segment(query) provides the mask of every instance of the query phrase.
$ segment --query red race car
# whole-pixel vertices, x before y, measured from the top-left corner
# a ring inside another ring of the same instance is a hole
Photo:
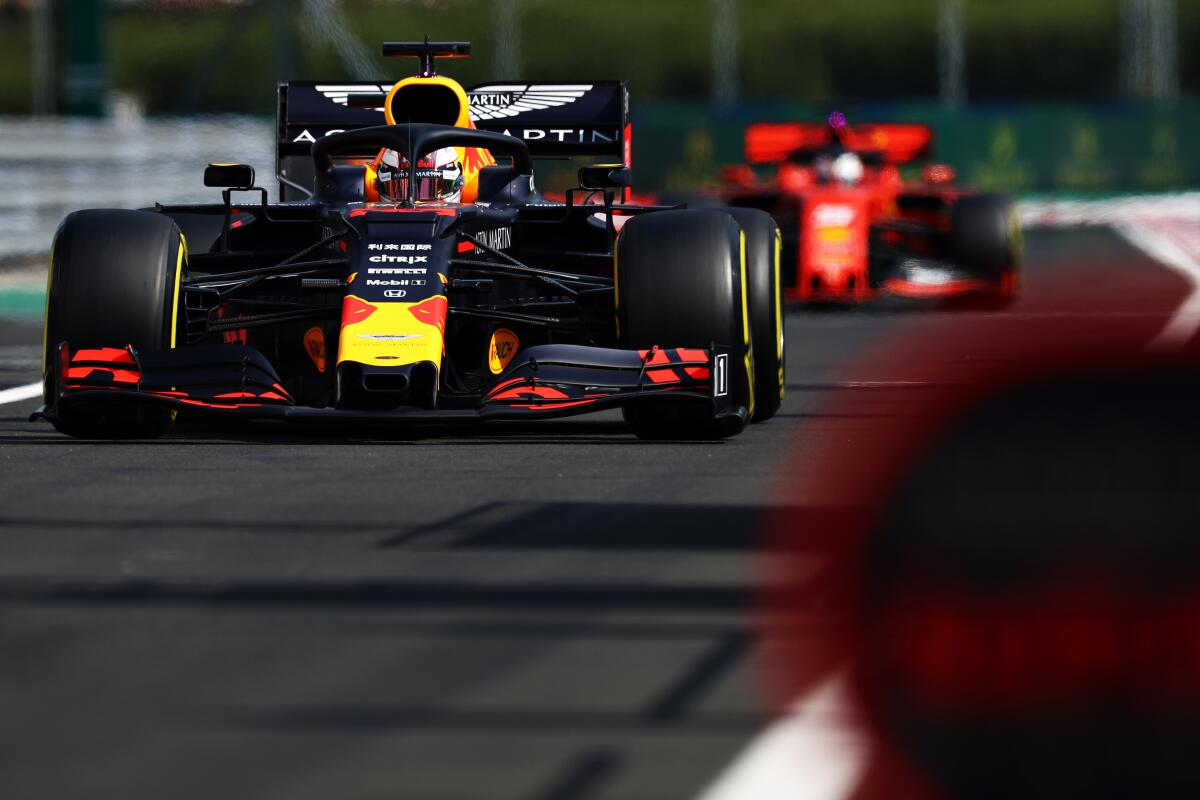
[[[934,137],[928,125],[893,123],[847,125],[842,114],[834,112],[828,123],[762,123],[750,125],[745,134],[746,164],[722,167],[719,195],[724,204],[764,209],[774,216],[782,233],[785,296],[791,301],[864,302],[884,296],[944,300],[967,298],[990,305],[1007,305],[1017,292],[1022,233],[1013,203],[1006,197],[972,191],[954,185],[955,173],[948,165],[927,163],[918,182],[902,178],[900,165],[927,159]]]

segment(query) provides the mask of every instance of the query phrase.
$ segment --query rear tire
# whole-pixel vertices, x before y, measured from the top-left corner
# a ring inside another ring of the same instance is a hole
[[[635,217],[625,224],[618,240],[616,262],[618,335],[622,347],[642,350],[656,346],[708,348],[714,343],[734,347],[730,360],[730,391],[734,402],[745,407],[749,417],[754,415],[754,366],[748,315],[741,231],[733,217],[723,211],[686,209],[658,212]],[[651,439],[691,439],[722,438],[742,431],[746,419],[714,419],[710,402],[665,397],[638,402],[623,409],[625,419],[639,437]]]
[[[785,390],[784,357],[784,336],[782,310],[780,261],[782,246],[780,230],[770,215],[760,210],[730,207],[722,210],[731,215],[745,234],[747,280],[751,335],[754,347],[755,387],[755,408],[752,422],[760,423],[773,417],[782,404]]]
[[[50,367],[59,343],[66,340],[73,351],[86,347],[122,347],[129,345],[145,350],[162,350],[174,347],[179,285],[186,258],[186,245],[179,229],[169,217],[151,212],[124,210],[87,210],[69,214],[56,233],[48,279],[44,347],[44,392],[47,405],[54,404],[57,392]],[[99,400],[72,403],[59,410],[53,422],[58,431],[84,438],[152,438],[168,431],[175,413],[158,405]]]

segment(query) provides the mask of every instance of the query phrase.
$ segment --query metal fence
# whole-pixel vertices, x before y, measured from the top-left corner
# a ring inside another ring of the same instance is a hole
[[[207,162],[236,160],[257,165],[267,186],[274,157],[273,126],[267,120],[239,117],[222,117],[167,120],[0,119],[0,174],[4,175],[0,197],[0,265],[23,257],[47,252],[55,230],[66,214],[77,209],[101,207],[136,208],[162,203],[220,202],[219,191],[203,187],[201,177]]]

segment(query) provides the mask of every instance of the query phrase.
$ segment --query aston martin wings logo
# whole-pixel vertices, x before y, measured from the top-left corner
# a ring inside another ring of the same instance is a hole
[[[315,89],[331,101],[344,106],[348,106],[348,98],[351,93],[368,93],[374,91],[378,91],[386,94],[392,88],[392,84],[365,84],[324,85],[316,85]],[[383,111],[382,107],[376,110]]]
[[[589,84],[568,85],[564,84],[497,84],[474,88],[469,94],[470,116],[476,121],[508,118],[526,112],[565,105],[576,101],[594,87]]]

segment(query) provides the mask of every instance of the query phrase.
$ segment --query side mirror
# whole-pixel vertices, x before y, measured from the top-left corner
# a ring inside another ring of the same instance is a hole
[[[208,165],[204,172],[204,185],[208,187],[216,187],[242,190],[254,188],[255,176],[254,169],[249,165],[225,163],[214,163]]]
[[[580,187],[587,190],[601,190],[628,187],[632,185],[632,174],[630,169],[620,164],[605,164],[601,165],[591,165],[580,168],[578,175]]]

